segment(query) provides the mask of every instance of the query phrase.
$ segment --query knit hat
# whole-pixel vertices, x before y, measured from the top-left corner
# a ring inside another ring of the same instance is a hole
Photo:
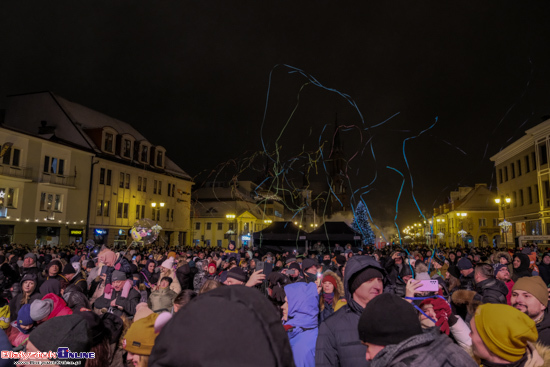
[[[422,334],[422,328],[416,311],[410,303],[395,295],[390,293],[383,293],[370,301],[366,306],[360,318],[358,326],[359,336],[362,341],[373,344],[383,346],[398,344],[411,337],[417,335]],[[392,309],[392,313],[387,311]]]
[[[474,316],[476,329],[487,348],[496,355],[510,362],[515,362],[522,358],[526,352],[527,342],[535,343],[538,338],[538,333],[534,321],[525,314],[511,306],[500,304],[491,304],[487,303],[478,307]]]
[[[35,274],[31,273],[26,273],[22,278],[20,282],[20,283],[22,286],[25,281],[33,281],[35,284],[36,286],[37,282],[37,277]]]
[[[37,260],[37,258],[35,254],[33,253],[27,253],[24,257],[24,259],[28,258],[32,258],[34,261],[35,263]]]
[[[334,277],[330,275],[324,275],[322,279],[322,283],[329,282],[334,286],[334,289],[337,289],[337,283]]]
[[[208,264],[208,268],[212,267],[217,268],[217,266],[215,262],[211,262]]]
[[[349,281],[350,286],[349,287],[350,293],[352,294],[364,283],[374,278],[384,279],[382,272],[378,269],[372,267],[368,267],[363,270],[352,277]]]
[[[76,273],[76,271],[71,263],[69,263],[65,265],[61,274],[63,275],[74,274]]]
[[[92,339],[90,330],[87,321],[75,314],[72,315],[58,316],[48,320],[37,327],[29,336],[29,340],[40,352],[56,351],[60,347],[64,347],[69,348],[71,352],[90,352]]]
[[[296,257],[293,255],[288,255],[290,256],[286,258],[285,263],[286,264],[288,264],[292,262],[296,261]]]
[[[113,282],[116,281],[120,280],[124,281],[127,280],[126,274],[123,272],[118,270],[114,270],[112,273],[111,278]]]
[[[494,273],[495,278],[499,272],[502,268],[507,268],[507,265],[503,264],[495,264],[493,265]]]
[[[47,273],[48,269],[49,271],[49,268],[55,265],[57,265],[60,272],[63,268],[63,267],[62,263],[58,260],[56,259],[51,261],[46,265],[45,269]]]
[[[457,266],[453,265],[451,267],[450,265],[448,269],[447,270],[448,274],[449,273],[456,278],[460,278],[460,272]]]
[[[174,258],[172,257],[170,257],[164,261],[161,265],[163,267],[168,269],[172,269],[174,261]]]
[[[426,272],[421,272],[416,274],[415,280],[429,280],[431,279],[429,274]]]
[[[20,326],[27,326],[33,324],[35,320],[32,319],[31,314],[31,304],[26,304],[21,307],[21,308],[17,314],[17,324]]]
[[[177,254],[173,251],[172,251],[168,253],[167,257],[170,258],[174,258],[175,260],[176,255]]]
[[[317,259],[307,258],[302,261],[302,270],[304,271],[314,266],[318,266],[319,265]]]
[[[468,258],[464,257],[459,260],[457,264],[458,269],[461,270],[473,269],[473,265],[472,263]]]
[[[230,278],[232,278],[242,282],[246,282],[246,274],[241,268],[237,267],[230,269],[227,273],[227,277]]]
[[[345,256],[341,255],[337,255],[335,258],[336,261],[338,265],[342,266],[346,264],[346,260]]]
[[[522,277],[517,280],[514,285],[511,291],[519,290],[527,292],[531,294],[540,301],[540,303],[546,307],[548,304],[548,299],[549,295],[548,288],[540,276],[534,276],[530,277]]]
[[[154,323],[158,316],[155,312],[148,316],[132,323],[126,334],[122,344],[124,349],[129,352],[136,354],[149,356],[153,348],[157,335],[154,330]]]
[[[33,301],[30,305],[30,317],[35,321],[40,321],[49,316],[53,310],[54,304],[53,299],[46,299],[44,300],[37,300]]]

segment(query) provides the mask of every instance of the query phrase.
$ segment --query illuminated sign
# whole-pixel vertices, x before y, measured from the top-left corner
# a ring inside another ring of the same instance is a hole
[[[126,235],[126,231],[122,229],[119,229],[118,234],[119,236]]]
[[[78,236],[82,236],[83,232],[83,230],[70,230],[70,235]]]
[[[103,229],[95,229],[94,233],[97,235],[105,235],[107,234],[107,230]]]
[[[250,241],[251,239],[251,237],[249,236],[244,235],[242,236],[241,237],[242,241]]]

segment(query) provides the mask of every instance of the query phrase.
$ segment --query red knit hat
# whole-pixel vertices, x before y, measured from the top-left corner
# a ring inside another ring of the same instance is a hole
[[[325,275],[322,280],[322,283],[326,282],[330,282],[334,287],[336,290],[337,288],[337,283],[334,277],[330,275]]]

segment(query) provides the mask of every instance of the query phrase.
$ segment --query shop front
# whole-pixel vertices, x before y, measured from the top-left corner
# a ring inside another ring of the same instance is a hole
[[[8,244],[13,243],[14,227],[13,225],[0,225],[0,244],[5,245],[3,244]]]
[[[114,242],[115,248],[124,248],[127,246],[127,242],[129,229],[118,229],[114,238]]]
[[[80,243],[82,243],[83,239],[83,233],[84,233],[83,229],[69,229],[69,242],[70,244],[75,243],[75,244]]]
[[[36,244],[42,247],[47,246],[51,247],[58,246],[60,242],[60,227],[56,227],[50,226],[47,227],[43,226],[38,226],[36,234]]]
[[[93,231],[94,240],[96,244],[102,245],[103,244],[107,244],[108,236],[109,229],[97,228],[96,227]]]

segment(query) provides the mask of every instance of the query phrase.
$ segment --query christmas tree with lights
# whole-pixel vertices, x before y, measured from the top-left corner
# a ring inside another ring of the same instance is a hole
[[[367,209],[362,201],[357,205],[355,212],[353,224],[352,228],[356,231],[360,233],[362,237],[362,241],[363,245],[373,245],[375,242],[375,236],[368,219]]]

